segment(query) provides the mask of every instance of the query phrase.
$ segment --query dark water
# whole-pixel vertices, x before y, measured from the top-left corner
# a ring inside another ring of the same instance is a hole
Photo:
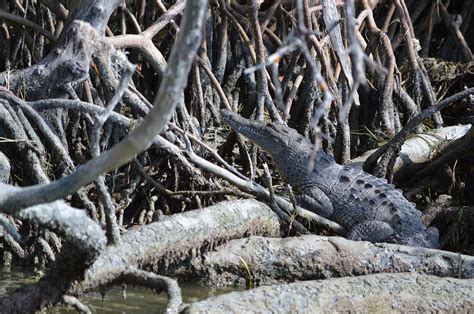
[[[93,292],[81,297],[80,299],[82,303],[87,305],[93,313],[148,313],[152,312],[156,313],[163,312],[167,303],[167,297],[165,293],[157,294],[149,289],[128,287],[126,290],[126,300],[123,296],[122,287],[115,287],[103,298],[99,292]],[[31,269],[16,267],[0,267],[0,297],[7,295],[23,285],[32,283],[39,279]],[[195,302],[213,296],[237,290],[237,288],[211,289],[190,283],[180,283],[184,302],[189,303]],[[74,309],[69,309],[65,306],[59,306],[53,309],[49,309],[46,313],[77,313]]]
[[[14,267],[10,267],[0,266],[0,297],[7,295],[22,286],[36,282],[39,279],[32,270],[28,268]]]

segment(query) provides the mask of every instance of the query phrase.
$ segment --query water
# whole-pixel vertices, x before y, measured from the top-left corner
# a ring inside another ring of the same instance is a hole
[[[39,278],[35,274],[31,268],[17,267],[12,267],[0,266],[0,297],[2,297],[9,294],[18,288],[22,286],[36,282]]]
[[[127,287],[126,292],[126,298],[124,299],[122,287],[118,286],[108,292],[103,299],[99,292],[91,292],[79,298],[82,303],[88,306],[93,313],[125,313],[129,314],[136,313],[147,313],[152,312],[156,313],[163,312],[167,304],[167,295],[163,292],[158,295],[151,290],[138,287]],[[19,287],[24,285],[33,283],[39,279],[30,268],[12,267],[0,267],[0,298],[9,294]],[[209,297],[242,289],[243,288],[235,288],[212,289],[191,283],[180,283],[184,303],[190,303],[205,299]],[[66,306],[59,306],[49,310],[45,313],[53,313],[57,314],[68,313],[77,313],[75,310]]]

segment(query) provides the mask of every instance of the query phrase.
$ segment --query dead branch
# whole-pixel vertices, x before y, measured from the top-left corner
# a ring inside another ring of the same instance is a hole
[[[428,163],[444,152],[451,151],[450,147],[450,143],[464,136],[472,126],[466,125],[461,126],[454,126],[437,129],[422,133],[416,133],[410,136],[403,144],[393,167],[394,182],[402,182],[424,167]],[[377,148],[366,152],[362,155],[350,161],[347,165],[362,167],[367,158],[377,151]]]
[[[117,283],[124,283],[132,285],[137,285],[153,289],[158,293],[164,290],[167,293],[169,300],[166,310],[166,313],[178,313],[179,308],[182,304],[181,290],[178,285],[176,281],[168,277],[156,275],[152,273],[135,269],[128,269],[123,272],[116,280]]]
[[[6,313],[19,313],[32,312],[46,305],[59,302],[72,283],[82,278],[85,270],[105,248],[106,238],[100,227],[82,211],[71,207],[60,201],[52,203],[39,205],[26,208],[17,213],[19,218],[45,227],[61,235],[66,241],[61,252],[57,258],[55,263],[48,272],[39,282],[15,291],[12,295],[0,299],[0,311]]]
[[[445,108],[451,104],[468,96],[474,93],[474,88],[470,88],[449,97],[428,108],[408,122],[405,126],[391,141],[380,148],[368,158],[364,165],[364,171],[373,172],[376,166],[375,174],[382,177],[388,174],[390,176],[389,180],[391,180],[393,175],[393,166],[397,156],[403,143],[411,132],[424,120],[428,118],[433,114]],[[379,157],[382,160],[377,164]]]
[[[187,212],[166,217],[161,221],[127,232],[119,246],[110,246],[105,249],[97,260],[88,268],[84,280],[72,289],[73,295],[80,294],[111,283],[124,272],[131,268],[144,268],[156,270],[166,268],[172,261],[179,260],[190,254],[195,256],[203,249],[210,249],[219,243],[235,238],[244,237],[253,234],[266,234],[272,236],[279,236],[280,228],[277,216],[265,205],[253,200],[223,202],[197,211]]]
[[[202,257],[195,258],[187,265],[177,265],[171,274],[180,278],[195,278],[205,285],[218,286],[244,285],[248,286],[273,284],[306,280],[324,279],[340,277],[366,275],[378,273],[395,273],[412,272],[443,277],[465,278],[470,279],[474,278],[474,257],[439,250],[415,248],[393,244],[374,244],[367,242],[356,242],[337,237],[327,237],[311,235],[305,235],[300,237],[280,239],[257,237],[234,240],[217,247],[215,251],[206,252]]]
[[[474,305],[473,293],[474,289],[474,279],[464,280],[406,273],[407,274],[382,274],[314,281],[301,282],[284,285],[266,286],[241,292],[233,292],[191,304],[185,308],[184,313],[195,313],[212,311],[231,312],[241,313],[249,310],[256,311],[271,311],[277,313],[289,311],[299,312],[314,311],[318,312],[329,311],[339,312],[354,311],[410,312],[441,311],[470,311]]]
[[[170,120],[178,101],[178,96],[185,85],[194,55],[190,51],[196,51],[201,37],[200,32],[205,13],[200,4],[186,6],[186,13],[194,18],[184,18],[182,29],[173,50],[164,79],[165,83],[161,85],[158,93],[156,105],[139,126],[132,131],[126,138],[107,152],[83,165],[70,175],[47,185],[26,187],[22,188],[6,187],[0,198],[1,208],[8,213],[12,213],[17,209],[26,207],[34,204],[43,203],[61,198],[73,193],[84,185],[89,183],[102,173],[115,169],[130,160],[138,153],[148,148],[151,144],[155,135],[161,133],[166,124]]]

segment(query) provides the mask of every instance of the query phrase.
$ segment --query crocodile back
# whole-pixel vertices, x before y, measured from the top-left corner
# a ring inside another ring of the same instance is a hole
[[[393,242],[401,244],[432,247],[437,240],[429,237],[425,226],[421,221],[421,212],[416,209],[413,203],[408,201],[399,190],[385,180],[366,173],[361,168],[344,166],[333,164],[332,166],[322,169],[318,167],[313,170],[311,185],[306,185],[306,190],[313,185],[324,191],[331,201],[334,211],[331,219],[345,226],[350,230],[353,226],[366,221],[382,221],[387,223],[394,229],[395,233],[387,242]]]

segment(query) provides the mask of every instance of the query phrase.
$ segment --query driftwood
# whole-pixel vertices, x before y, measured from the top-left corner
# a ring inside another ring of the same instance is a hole
[[[160,104],[154,107],[140,125],[108,152],[101,155],[96,153],[96,157],[77,169],[70,175],[48,184],[49,180],[42,167],[38,155],[44,147],[23,113],[16,113],[9,109],[8,102],[2,102],[3,107],[2,116],[6,122],[14,113],[23,124],[7,122],[7,127],[16,124],[18,128],[11,127],[11,131],[27,132],[39,144],[37,149],[23,145],[24,150],[34,162],[33,168],[39,175],[35,186],[25,187],[3,184],[0,199],[11,205],[2,206],[2,211],[8,213],[17,218],[59,233],[67,241],[58,257],[46,276],[36,284],[18,290],[12,295],[0,300],[0,311],[9,313],[20,312],[32,312],[48,304],[56,304],[73,283],[81,279],[85,271],[101,253],[105,245],[100,226],[83,212],[77,214],[66,205],[44,204],[73,194],[83,186],[97,179],[103,173],[121,166],[149,147],[154,137],[161,132],[169,121],[178,103],[177,94],[181,93],[187,82],[187,78],[193,59],[201,40],[201,31],[206,16],[207,1],[187,3],[182,24],[182,30],[178,36],[170,56],[167,71],[164,76],[164,83],[160,85],[157,98]],[[66,90],[74,93],[71,83],[87,76],[92,52],[90,43],[82,36],[84,32],[90,35],[90,39],[94,45],[100,34],[105,28],[109,17],[121,2],[117,1],[89,1],[85,0],[70,17],[64,29],[71,30],[60,37],[56,53],[47,56],[38,67],[44,67],[48,70],[39,70],[33,66],[21,74],[17,73],[9,77],[12,88],[23,76],[28,84],[28,96],[34,95],[43,98],[47,95],[60,97],[67,95]],[[122,277],[123,281],[153,277],[121,272],[117,272],[113,269],[108,272]],[[63,62],[70,66],[74,75],[66,80],[58,75],[68,73],[64,68]],[[80,59],[71,64],[58,56]],[[43,75],[40,79],[41,85],[34,85],[35,75]],[[106,110],[112,112],[114,105],[112,100]],[[171,307],[176,307],[177,298],[173,298]],[[51,76],[65,83],[52,82]],[[35,88],[46,94],[35,95]],[[121,98],[121,93],[117,86],[117,97]],[[21,134],[23,141],[29,137],[25,134]],[[50,244],[45,241],[41,241],[43,247]],[[48,84],[55,85],[56,89],[48,88]],[[89,22],[90,24],[74,20],[74,18]],[[106,119],[107,113],[98,118]],[[121,270],[130,269],[130,265]],[[106,278],[110,281],[118,278]],[[45,251],[52,251],[47,247]],[[103,125],[105,120],[98,124]],[[127,87],[128,81],[123,85]],[[64,207],[68,210],[60,210]]]
[[[61,236],[66,240],[58,257],[55,264],[49,270],[47,274],[36,283],[18,290],[9,296],[0,299],[0,313],[26,313],[31,312],[35,309],[59,301],[72,283],[82,278],[84,271],[99,255],[106,245],[106,238],[100,227],[89,218],[84,211],[70,207],[61,201],[33,206],[22,210],[20,217],[26,221],[47,227]]]
[[[431,275],[461,278],[474,278],[474,257],[440,250],[409,247],[395,244],[360,242],[351,241],[340,237],[327,237],[310,235],[281,239],[260,237],[256,236],[245,239],[234,240],[220,246],[214,251],[207,252],[201,257],[194,258],[189,264],[179,266],[172,272],[167,274],[181,278],[197,278],[207,285],[214,286],[271,284],[289,282],[300,280],[309,280],[358,275],[365,275],[386,272],[398,273],[405,272],[414,272]]]
[[[204,209],[167,216],[161,221],[130,231],[123,237],[120,245],[107,247],[93,264],[88,268],[84,280],[73,289],[72,293],[77,294],[111,283],[122,273],[131,268],[146,268],[156,271],[166,269],[166,265],[174,261],[181,260],[189,255],[196,256],[200,254],[202,250],[208,250],[220,243],[233,239],[255,234],[278,236],[280,232],[278,217],[267,205],[253,200],[223,202]]]
[[[466,62],[472,59],[469,21],[473,13],[471,1],[440,4],[436,1],[395,0],[391,2],[360,0],[355,7],[353,1],[224,1],[200,1],[86,0],[62,1],[19,0],[0,3],[0,58],[0,118],[0,226],[1,255],[5,263],[40,261],[40,266],[51,266],[46,276],[35,285],[27,286],[0,300],[0,312],[30,312],[62,300],[82,311],[89,311],[73,296],[108,284],[137,284],[169,293],[168,311],[176,312],[182,301],[176,280],[145,271],[169,274],[191,261],[195,271],[217,274],[224,260],[211,264],[212,258],[226,258],[222,250],[205,253],[223,242],[253,234],[280,236],[280,220],[266,205],[253,201],[224,203],[208,208],[232,195],[250,194],[269,203],[289,229],[306,234],[308,222],[344,236],[345,228],[302,209],[275,194],[282,189],[276,176],[272,187],[271,170],[262,154],[231,133],[224,144],[218,108],[232,109],[247,117],[266,119],[265,109],[272,121],[284,121],[308,137],[314,136],[315,148],[322,142],[342,162],[375,145],[371,134],[386,134],[394,140],[374,153],[367,163],[377,174],[389,176],[401,144],[425,119],[432,118],[436,127],[443,125],[440,111],[455,102],[466,108],[472,100],[473,88],[461,91],[469,80],[440,93],[433,87],[420,55],[451,48],[449,38],[432,35],[440,14],[456,45],[451,55],[461,51]],[[242,257],[232,256],[230,267],[218,280],[237,281],[247,278],[247,285],[264,282],[363,274],[373,271],[417,271],[446,276],[472,277],[472,258],[449,253],[352,242],[337,238],[313,241],[306,237],[297,239],[265,239],[257,249],[250,246],[234,248]],[[461,153],[472,150],[473,129],[463,138],[452,144],[459,147],[441,156],[431,167],[435,170]],[[142,227],[161,211],[170,214],[158,222]],[[273,254],[278,260],[258,266],[266,259],[251,254],[260,253],[267,259]],[[402,276],[386,276],[384,280],[396,286]],[[461,6],[461,25],[452,21]],[[121,240],[119,227],[132,229]],[[128,59],[139,65],[132,76]],[[85,211],[79,212],[59,200],[64,200]],[[205,207],[200,211],[170,215],[191,209]],[[408,60],[405,71],[399,71],[402,60]],[[298,215],[308,219],[303,222],[293,219]],[[304,249],[314,253],[298,257]],[[233,154],[237,143],[241,155]],[[389,139],[376,136],[377,143]],[[421,174],[433,171],[428,166]]]
[[[411,176],[417,171],[423,168],[429,162],[439,155],[455,140],[465,135],[470,129],[471,125],[463,125],[461,126],[454,126],[437,129],[424,133],[415,134],[406,140],[401,147],[401,150],[397,158],[393,167],[394,181],[399,182]],[[350,161],[347,165],[362,167],[364,163],[370,155],[377,151],[377,148],[366,152],[362,155]]]
[[[456,102],[470,97],[474,92],[474,88],[468,88],[442,100],[426,109],[408,121],[406,125],[387,143],[382,146],[375,152],[369,156],[364,164],[364,170],[375,173],[375,175],[383,177],[388,176],[390,182],[393,178],[393,166],[400,151],[401,147],[410,134],[412,132],[425,120],[431,116],[446,108],[450,105]],[[460,139],[461,140],[470,133],[468,132],[465,136]]]
[[[5,183],[9,181],[11,173],[11,165],[9,160],[1,151],[0,153],[0,182]]]
[[[407,274],[382,274],[324,280],[301,282],[284,285],[266,286],[242,292],[234,292],[191,304],[184,309],[183,313],[214,313],[221,312],[232,313],[265,312],[278,313],[299,312],[303,313],[312,312],[437,312],[471,312],[474,308],[474,279],[464,280],[406,273]]]

